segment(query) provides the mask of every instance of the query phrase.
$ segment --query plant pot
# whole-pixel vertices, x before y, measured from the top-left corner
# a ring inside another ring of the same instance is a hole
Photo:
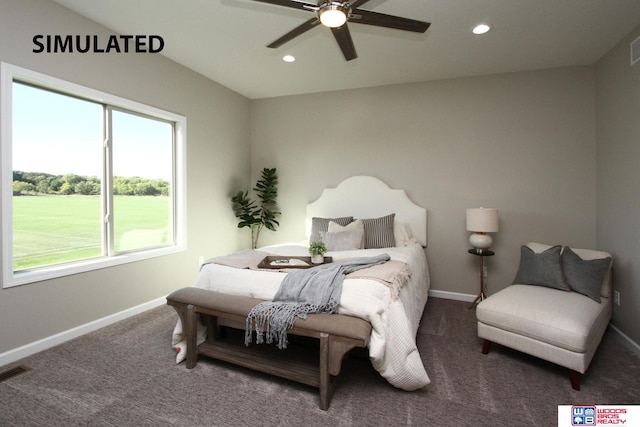
[[[314,264],[320,264],[324,263],[324,256],[323,254],[319,254],[317,255],[312,255],[311,258],[311,262]]]

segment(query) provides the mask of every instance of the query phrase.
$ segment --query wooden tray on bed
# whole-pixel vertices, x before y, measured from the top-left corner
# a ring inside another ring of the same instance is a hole
[[[305,269],[320,265],[311,263],[311,256],[273,256],[267,256],[258,264],[258,268],[273,269],[295,268],[296,269]],[[324,257],[324,263],[329,263],[333,261],[331,257]],[[305,264],[300,263],[296,264],[295,261],[303,261]],[[291,260],[295,260],[292,263]]]

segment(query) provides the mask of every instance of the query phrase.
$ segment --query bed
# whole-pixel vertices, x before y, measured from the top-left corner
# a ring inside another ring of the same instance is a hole
[[[330,249],[326,255],[334,261],[387,254],[391,259],[405,264],[411,274],[400,286],[393,286],[381,280],[354,273],[345,277],[337,313],[358,317],[371,323],[372,329],[367,345],[372,365],[392,386],[409,391],[423,388],[430,382],[416,345],[416,335],[426,302],[430,283],[428,264],[424,249],[427,244],[427,210],[410,201],[404,190],[392,189],[375,177],[356,176],[345,180],[336,187],[325,189],[317,200],[307,205],[307,229],[310,240],[325,239]],[[234,256],[218,257],[204,264],[193,286],[226,294],[248,296],[263,300],[272,300],[283,279],[292,269],[252,268],[233,264]],[[308,255],[308,246],[300,242],[262,247],[251,253],[257,259],[263,255],[292,257]],[[184,360],[186,345],[180,319],[173,332],[172,345],[178,352],[176,362]],[[363,235],[351,232],[363,224],[354,225],[358,219],[364,220],[364,242],[353,240]],[[204,325],[199,330],[199,342],[204,340]],[[368,249],[353,249],[365,243]],[[239,256],[245,259],[249,251],[243,251]],[[334,221],[346,217],[355,219]]]

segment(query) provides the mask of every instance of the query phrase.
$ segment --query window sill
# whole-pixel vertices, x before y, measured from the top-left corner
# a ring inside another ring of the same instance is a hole
[[[166,247],[131,253],[126,253],[110,257],[101,257],[73,263],[57,265],[35,270],[18,272],[5,274],[2,287],[7,288],[33,283],[96,270],[158,257],[177,253],[185,251],[186,247],[177,245],[175,246]]]

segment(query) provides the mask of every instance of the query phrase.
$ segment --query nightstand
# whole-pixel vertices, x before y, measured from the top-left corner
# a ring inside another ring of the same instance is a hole
[[[480,291],[474,300],[469,306],[468,309],[472,308],[479,302],[486,299],[485,288],[484,262],[484,257],[492,256],[495,255],[495,252],[489,250],[485,250],[469,249],[468,252],[473,255],[479,256],[480,260]]]

